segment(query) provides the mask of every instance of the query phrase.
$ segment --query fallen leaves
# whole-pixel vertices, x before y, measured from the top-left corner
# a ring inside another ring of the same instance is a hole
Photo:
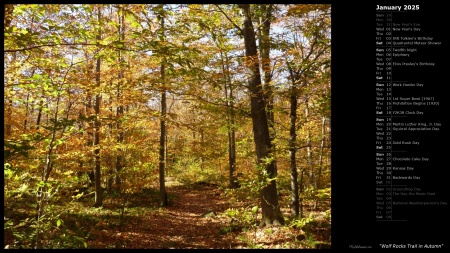
[[[302,230],[287,226],[272,226],[258,227],[254,225],[250,227],[237,226],[233,228],[231,218],[225,215],[225,211],[231,207],[230,201],[217,186],[205,185],[194,188],[182,185],[168,187],[168,191],[173,197],[168,206],[163,208],[152,208],[148,205],[150,196],[142,196],[141,203],[147,203],[147,207],[139,206],[137,201],[134,207],[125,209],[125,218],[124,223],[120,230],[116,227],[104,229],[104,225],[91,233],[93,235],[88,243],[90,248],[118,248],[141,249],[208,249],[253,248],[314,248],[316,241],[309,237],[313,235],[320,240],[325,239],[316,227],[312,228],[308,236]],[[320,216],[319,222],[325,224],[327,213],[314,212],[314,217]],[[247,205],[250,213],[257,211],[255,206]],[[133,210],[139,208],[139,212]],[[319,229],[325,226],[318,226]]]
[[[176,197],[167,208],[161,208],[159,212],[146,212],[127,220],[123,227],[122,231],[103,231],[100,237],[88,242],[91,248],[103,248],[107,245],[111,245],[115,242],[122,242],[121,248],[153,248],[158,249],[169,248],[235,248],[241,243],[228,234],[223,235],[219,234],[220,229],[228,223],[227,218],[218,216],[202,218],[201,215],[206,212],[211,211],[218,213],[222,212],[228,208],[229,204],[221,198],[220,190],[212,186],[207,186],[197,187],[192,189],[185,186],[173,186],[168,188],[168,191]]]

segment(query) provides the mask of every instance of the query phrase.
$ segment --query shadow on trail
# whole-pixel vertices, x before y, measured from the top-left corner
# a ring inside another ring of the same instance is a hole
[[[167,190],[172,197],[168,206],[163,208],[156,207],[150,208],[148,202],[141,207],[137,207],[138,203],[134,200],[129,207],[125,209],[123,224],[121,231],[117,228],[115,229],[96,231],[96,234],[90,243],[90,247],[97,248],[159,248],[163,249],[174,248],[178,249],[187,248],[209,248],[213,249],[230,248],[235,248],[240,244],[234,240],[234,233],[222,234],[218,233],[222,228],[228,225],[228,219],[217,216],[205,218],[201,217],[202,213],[212,210],[218,214],[230,207],[226,200],[222,199],[220,191],[217,187],[209,185],[203,185],[185,186],[181,185],[168,187]],[[155,191],[151,191],[145,198],[143,195],[141,201],[153,202],[157,201]]]

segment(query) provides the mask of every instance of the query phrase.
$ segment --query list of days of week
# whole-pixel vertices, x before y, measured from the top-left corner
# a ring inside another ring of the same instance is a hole
[[[406,208],[430,205],[447,205],[446,201],[442,201],[434,190],[423,186],[422,182],[427,179],[427,172],[431,160],[436,158],[432,154],[425,152],[427,146],[441,129],[442,125],[438,118],[433,118],[431,112],[440,106],[440,102],[425,86],[436,85],[413,74],[421,71],[425,73],[436,66],[436,55],[428,55],[426,51],[432,47],[439,47],[443,44],[438,41],[422,27],[421,22],[412,19],[408,12],[418,12],[420,6],[416,5],[392,6],[377,6],[375,17],[375,94],[375,215],[376,221],[397,221],[408,220]]]

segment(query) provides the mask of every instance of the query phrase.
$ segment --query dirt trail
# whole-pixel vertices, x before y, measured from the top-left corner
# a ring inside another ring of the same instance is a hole
[[[227,209],[229,205],[226,200],[221,195],[220,190],[213,186],[207,185],[198,185],[193,188],[189,188],[185,186],[180,185],[167,188],[170,195],[175,196],[170,202],[168,207],[162,208],[158,211],[144,213],[138,217],[134,217],[127,221],[122,231],[105,230],[96,238],[95,242],[91,242],[90,246],[96,248],[103,248],[107,245],[94,245],[103,241],[111,241],[115,242],[117,248],[192,248],[212,248],[216,249],[227,248],[234,248],[240,244],[232,238],[236,235],[230,234],[219,235],[220,229],[227,225],[227,219],[219,217],[201,217],[202,214],[210,210],[220,213]]]

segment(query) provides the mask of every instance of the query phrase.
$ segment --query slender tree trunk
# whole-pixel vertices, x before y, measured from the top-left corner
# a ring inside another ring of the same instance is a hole
[[[41,116],[42,118],[42,112],[43,100],[41,100],[39,106],[38,113],[36,121],[36,129],[39,130],[40,126]]]
[[[36,129],[39,130],[40,126],[40,124],[42,116],[42,109],[44,105],[44,97],[42,97],[39,102],[38,113],[36,121]]]
[[[5,112],[4,119],[4,127],[5,125],[4,137],[9,137],[12,133],[12,126],[13,100],[10,98],[6,98],[5,96],[4,103],[4,114]],[[5,14],[6,16],[8,11],[11,11],[11,15],[13,11],[9,8],[13,8],[12,4],[11,6],[5,5]],[[16,51],[13,55],[13,58],[11,63],[15,63],[17,58],[17,54]],[[6,26],[6,22],[9,21],[5,19],[5,28]],[[11,87],[11,91],[13,91],[13,87]],[[8,25],[9,27],[9,22]]]
[[[12,131],[12,100],[10,99],[8,99],[6,103],[5,110],[5,137],[7,137],[11,135]]]
[[[299,214],[300,218],[303,218],[303,198],[301,197],[304,192],[304,178],[305,170],[303,169],[301,169],[300,173],[299,190]]]
[[[56,101],[56,105],[55,112],[53,117],[54,123],[51,138],[48,145],[48,149],[46,155],[44,168],[41,179],[43,185],[38,188],[37,203],[37,210],[38,208],[37,217],[37,223],[38,225],[37,230],[35,247],[36,249],[41,248],[40,238],[41,230],[40,225],[41,223],[39,222],[44,213],[44,205],[47,200],[48,202],[48,197],[47,186],[46,184],[53,168],[53,163],[52,158],[56,136],[57,129],[56,125],[58,120],[58,113],[59,109],[60,95],[58,94]]]
[[[297,149],[296,142],[296,131],[297,109],[298,105],[297,104],[297,86],[294,74],[289,64],[288,65],[289,70],[292,83],[290,95],[290,105],[291,103],[290,112],[290,131],[289,146],[290,160],[291,182],[291,206],[292,214],[295,218],[299,216],[299,198],[298,179],[298,175],[296,161],[296,153]]]
[[[309,181],[308,181],[310,188],[311,186],[314,190],[315,188],[315,179],[314,164],[312,152],[312,145],[311,138],[310,129],[308,125],[309,121],[309,97],[306,93],[305,98],[305,116],[307,128],[306,131],[307,151],[307,159],[309,168],[308,173]]]
[[[90,147],[90,146],[94,147],[94,136],[95,122],[93,121],[88,121],[87,125],[87,137],[86,146]],[[88,117],[92,117],[90,116],[94,115],[95,110],[93,108],[93,102],[92,104],[93,98],[90,89],[87,90],[86,100],[85,115]],[[95,186],[95,167],[91,166],[94,164],[93,159],[94,161],[93,157],[89,157],[89,160],[87,166],[90,171],[86,173],[89,179],[89,186]],[[90,68],[88,68],[87,73],[88,76],[90,76]]]
[[[273,87],[270,83],[272,78],[270,62],[270,52],[271,48],[270,43],[270,31],[272,15],[272,4],[267,5],[263,4],[261,6],[262,10],[260,11],[266,15],[260,17],[259,25],[261,26],[259,30],[260,53],[261,57],[262,64],[262,68],[264,75],[264,84],[267,89],[267,97],[270,102],[272,96],[271,92]],[[270,103],[267,104],[270,106]]]
[[[167,194],[165,184],[165,168],[166,160],[165,153],[166,155],[165,148],[166,128],[165,124],[167,107],[166,100],[165,74],[165,60],[163,57],[161,64],[161,78],[163,86],[161,93],[161,110],[160,133],[160,143],[159,150],[160,148],[159,157],[159,172],[160,194],[160,206],[168,206],[168,201]],[[161,21],[161,27],[163,35],[162,37],[164,38],[164,16],[162,16]]]
[[[230,174],[233,176],[229,179],[233,180],[233,183],[232,188],[236,188],[239,187],[236,174],[236,148],[235,127],[235,119],[234,106],[233,99],[234,101],[233,93],[233,89],[231,85],[231,82],[229,82],[230,100],[230,126],[229,139],[230,137],[229,144],[229,156]]]
[[[89,147],[94,146],[94,121],[87,121],[87,124],[86,135],[87,133],[85,145]],[[86,95],[84,112],[83,113],[85,117],[89,117],[92,115],[93,109],[92,101],[92,97],[90,89],[87,89]],[[89,181],[89,186],[91,186],[95,185],[95,175],[93,178],[92,176],[94,173],[94,169],[92,166],[93,162],[93,158],[89,156],[89,160],[87,163],[88,170],[91,170],[88,172],[82,171],[82,174],[86,174],[90,180]],[[86,71],[86,75],[89,76],[91,75],[89,66]],[[83,123],[83,127],[84,129],[84,125]],[[81,165],[80,170],[82,167]]]
[[[239,7],[243,10],[245,17],[244,16],[243,32],[246,56],[246,63],[250,73],[248,80],[249,88],[251,95],[251,116],[253,125],[253,129],[258,165],[265,173],[269,179],[267,185],[263,187],[260,192],[262,215],[262,219],[260,225],[279,225],[285,223],[278,203],[278,197],[275,177],[276,173],[271,140],[270,138],[269,127],[266,111],[266,104],[261,84],[261,79],[258,60],[256,42],[256,38],[248,4],[240,4]],[[265,180],[265,178],[260,179]]]
[[[230,110],[231,108],[230,114],[231,118],[230,121],[231,125],[230,140],[230,148],[229,153],[230,167],[232,170],[233,177],[232,177],[234,184],[232,185],[234,188],[239,187],[239,184],[236,173],[236,151],[235,122],[235,118],[233,98],[233,88],[231,87],[231,83],[229,83],[230,85]]]
[[[114,173],[115,169],[114,167],[111,163],[108,167],[108,171],[109,175],[107,181],[107,186],[108,192],[112,192],[113,188],[114,179],[115,171]],[[112,136],[113,134],[113,125],[112,120],[108,125],[110,135]],[[111,117],[112,118],[114,114],[112,106],[110,106],[109,109],[109,117]],[[108,104],[111,105],[111,100],[112,99],[108,100]],[[113,84],[111,81],[110,85],[112,86]]]
[[[100,146],[99,148],[100,140],[100,110],[101,96],[99,92],[95,98],[95,104],[94,108],[96,117],[94,123],[94,150],[95,168],[94,172],[95,178],[95,200],[94,207],[102,206],[103,196],[103,191],[101,185],[101,173]],[[99,57],[96,62],[96,71],[95,76],[96,82],[96,86],[100,88],[100,68],[101,62]],[[98,20],[100,23],[101,17],[100,7],[98,7]],[[101,40],[101,34],[99,29],[99,33],[97,36],[97,40]]]
[[[227,121],[228,143],[229,169],[229,188],[237,188],[238,186],[237,178],[235,174],[236,170],[236,162],[235,139],[235,129],[234,127],[235,121],[233,97],[233,88],[231,84],[231,79],[229,75],[229,67],[228,56],[226,52],[224,53],[221,52],[222,71],[224,78],[224,85],[225,97],[226,101],[225,103],[226,107]]]
[[[316,182],[316,188],[317,190],[321,189],[322,171],[323,159],[323,155],[325,143],[326,136],[325,135],[325,129],[326,117],[324,116],[322,116],[322,122],[321,131],[322,137],[321,141],[319,159],[318,170],[318,174]],[[314,208],[316,209],[318,206],[318,200],[316,200]]]
[[[25,109],[25,117],[23,125],[23,128],[24,132],[26,131],[28,122],[28,118],[30,113],[29,114],[30,109],[29,111],[29,106],[30,102],[29,104],[30,93],[27,94]],[[34,75],[35,71],[35,70],[34,68],[30,76],[32,77]],[[31,111],[32,113],[32,110]]]
[[[264,90],[266,102],[266,109],[269,126],[271,140],[273,145],[273,141],[275,137],[274,120],[274,97],[273,86],[271,83],[272,78],[270,62],[270,52],[271,48],[270,43],[270,32],[272,13],[272,4],[267,5],[263,4],[261,6],[261,12],[265,14],[264,16],[260,17],[260,21],[259,38],[260,50],[261,62],[262,70],[264,74]]]
[[[261,61],[261,65],[264,76],[263,81],[264,79],[264,94],[266,102],[266,110],[268,121],[269,128],[270,140],[272,144],[273,154],[275,158],[276,152],[275,154],[276,147],[274,142],[276,134],[274,123],[274,90],[273,86],[271,82],[272,78],[272,71],[270,61],[270,52],[271,48],[270,39],[270,32],[273,4],[261,4],[260,7],[263,14],[260,18],[259,23],[260,29],[258,30],[259,34],[260,53]],[[275,171],[277,171],[277,164],[275,159],[274,161]]]
[[[117,97],[119,105],[117,108],[116,113],[117,119],[118,119],[116,127],[118,132],[117,141],[119,145],[123,143],[124,138],[124,134],[123,130],[121,126],[120,119],[123,115],[124,109],[122,102],[121,88],[123,85],[124,74],[123,67],[124,60],[123,59],[122,51],[118,49],[119,69],[117,93]],[[120,191],[122,182],[121,177],[121,171],[123,167],[123,161],[122,150],[120,147],[118,150],[118,154],[116,158],[116,185],[118,190]],[[121,10],[121,16],[119,16],[119,40],[123,41],[125,40],[124,29],[124,13],[123,6],[119,4],[119,10]]]
[[[203,172],[203,154],[204,138],[204,133],[203,129],[200,129],[200,146],[199,150],[200,155],[199,159],[201,172]]]
[[[168,176],[169,176],[168,170],[172,164],[172,162],[169,163],[170,158],[169,160],[168,156],[169,158],[168,151],[168,136],[169,135],[165,134],[165,175]],[[166,127],[166,132],[168,131],[166,125],[165,129]]]
[[[23,129],[24,133],[26,131],[29,111],[29,100],[30,94],[28,93],[27,95],[25,107],[25,118],[23,124]]]
[[[165,124],[166,110],[166,92],[164,89],[161,93],[161,115],[160,128],[161,126],[160,133],[160,140],[159,167],[159,172],[160,194],[160,205],[163,206],[167,206],[168,202],[167,198],[167,194],[165,184],[165,166],[166,160],[165,153],[166,155],[165,149],[166,145],[165,144],[166,128]],[[161,69],[162,71],[161,73],[165,72],[164,71],[164,67],[162,65]],[[164,75],[163,73],[162,76]]]

